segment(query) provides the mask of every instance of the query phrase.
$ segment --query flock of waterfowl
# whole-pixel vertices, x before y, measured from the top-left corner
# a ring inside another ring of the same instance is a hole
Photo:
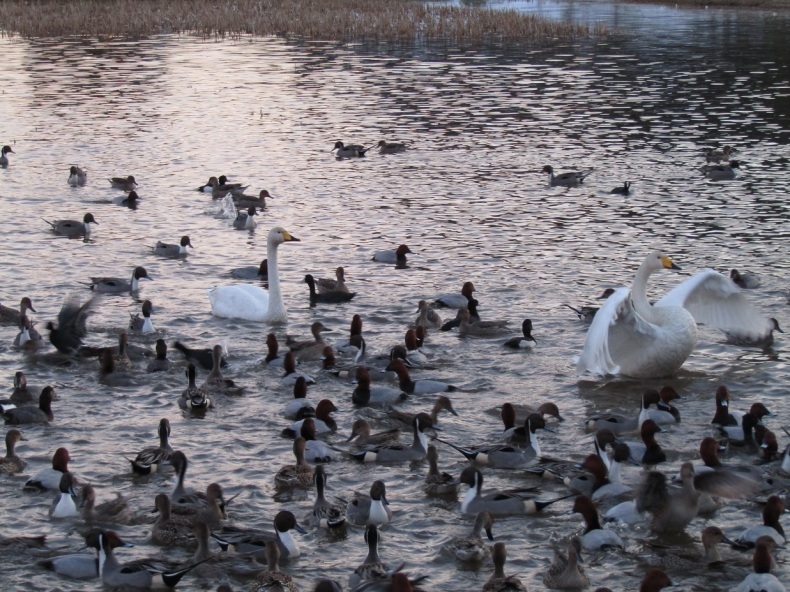
[[[0,461],[0,473],[25,476],[24,487],[48,492],[49,518],[79,531],[85,546],[70,553],[50,551],[41,535],[5,532],[0,546],[64,578],[98,580],[113,588],[150,589],[182,586],[192,575],[216,589],[296,590],[297,556],[311,554],[298,543],[306,528],[367,545],[367,555],[357,567],[350,566],[347,586],[322,578],[309,589],[404,592],[434,589],[424,557],[383,562],[378,553],[389,524],[409,517],[392,510],[388,494],[400,484],[377,480],[357,483],[365,491],[345,500],[330,494],[329,484],[335,471],[353,471],[361,463],[427,464],[422,489],[426,497],[452,502],[462,493],[456,512],[475,517],[470,531],[446,542],[442,548],[465,566],[479,569],[491,554],[494,572],[481,588],[486,592],[527,590],[517,576],[506,574],[507,543],[493,543],[496,520],[522,520],[563,504],[584,519],[584,530],[564,536],[542,578],[546,589],[586,589],[606,582],[591,582],[583,566],[584,556],[614,553],[639,561],[642,592],[654,592],[672,584],[671,579],[726,563],[718,546],[727,543],[736,548],[724,555],[752,554],[752,569],[741,569],[743,582],[731,582],[737,592],[786,590],[772,572],[776,567],[774,552],[787,541],[780,521],[790,480],[790,447],[780,452],[777,436],[762,423],[769,410],[757,401],[746,413],[733,410],[726,387],[718,389],[712,427],[722,433],[699,444],[703,465],[684,458],[677,477],[658,470],[668,459],[659,442],[663,426],[680,429],[679,395],[672,387],[646,391],[634,415],[604,414],[588,418],[584,427],[594,438],[582,465],[542,451],[537,432],[560,429],[561,413],[554,403],[497,402],[504,429],[499,442],[474,447],[475,434],[445,434],[440,413],[458,414],[450,399],[459,386],[422,376],[437,357],[429,345],[431,332],[456,331],[460,338],[488,339],[519,351],[537,346],[531,319],[524,319],[518,337],[503,320],[480,318],[474,284],[466,281],[459,292],[418,301],[403,342],[378,357],[368,350],[360,314],[352,317],[348,338],[325,343],[323,322],[312,323],[310,340],[285,339],[285,354],[275,331],[267,334],[267,353],[259,370],[278,377],[283,401],[284,437],[292,438],[294,460],[271,476],[278,490],[306,489],[314,502],[299,516],[284,508],[272,517],[272,532],[233,524],[233,501],[216,482],[197,492],[185,486],[189,452],[172,449],[170,420],[159,420],[159,443],[129,458],[129,474],[147,487],[155,475],[171,470],[175,478],[169,494],[149,491],[157,520],[147,520],[150,508],[133,508],[123,496],[97,504],[97,490],[69,470],[70,453],[64,446],[54,451],[50,470],[33,470],[16,452],[17,445],[36,436],[37,425],[58,424],[52,407],[60,402],[51,384],[37,394],[27,387],[27,375],[16,371],[12,396],[2,402],[8,454]],[[664,253],[650,253],[639,268],[631,288],[607,289],[602,307],[571,307],[590,328],[576,367],[581,374],[658,378],[674,375],[694,350],[698,322],[720,329],[733,342],[764,346],[771,343],[779,322],[764,317],[742,292],[757,286],[751,275],[733,270],[728,277],[710,269],[689,278],[656,303],[649,302],[645,288],[651,273],[678,268]],[[86,347],[89,316],[100,300],[69,297],[54,322],[46,323],[53,354],[31,320],[34,299],[24,296],[18,308],[0,306],[0,321],[17,329],[15,345],[30,364],[76,364],[88,368],[92,357],[100,358],[99,383],[116,388],[133,384],[143,358],[147,372],[186,373],[185,390],[171,402],[202,430],[214,406],[242,405],[256,394],[223,375],[226,362],[222,345],[203,350],[174,342],[187,367],[170,361],[164,331],[153,329],[154,302],[146,299],[128,324],[129,333],[156,338],[155,348],[131,346],[125,330],[115,347]],[[289,317],[278,268],[280,249],[301,239],[277,225],[267,232],[267,255],[260,265],[232,270],[232,277],[255,282],[218,285],[207,292],[213,316],[281,326]],[[658,545],[648,559],[627,543],[631,529],[642,528],[657,536],[682,534],[699,515],[725,521],[727,499],[756,499],[763,503],[763,524],[730,539],[718,525],[702,529],[700,554]],[[197,189],[216,199],[230,198],[239,212],[232,225],[238,229],[255,229],[257,212],[271,196],[264,190],[255,198],[244,194],[248,187],[214,176]],[[345,267],[339,266],[333,279],[304,275],[311,306],[349,303],[356,294],[346,283]],[[154,546],[194,550],[188,561],[170,562],[165,554],[124,564],[120,528],[133,529]],[[327,397],[314,404],[307,392],[329,382],[343,385],[356,409],[353,423],[338,425],[332,414],[339,410]],[[85,287],[97,294],[139,294],[141,279],[151,279],[144,267],[134,266],[130,278],[94,277]],[[46,221],[54,234],[89,239],[96,219],[88,212],[81,220]],[[156,242],[151,254],[167,258],[184,258],[193,244],[186,234],[176,243]],[[373,254],[372,261],[403,268],[411,250],[405,244]],[[134,207],[138,182],[133,175],[110,178],[111,186],[128,194],[116,203]],[[469,463],[457,477],[440,470],[439,446]],[[546,165],[550,186],[577,187],[590,172],[557,174]],[[338,158],[362,158],[371,147],[337,142],[333,149]],[[741,446],[740,461],[725,465],[717,458],[720,447]],[[490,491],[483,483],[490,473],[512,481],[517,487]],[[738,167],[733,160],[727,165],[708,165],[704,173],[713,181],[731,178],[717,169]],[[67,184],[82,187],[89,181],[83,169],[72,165]],[[379,142],[381,155],[406,152],[407,144]],[[408,413],[397,406],[416,400],[419,406],[434,405],[429,413]],[[709,163],[728,159],[732,150],[707,154]],[[441,319],[441,308],[458,311],[452,320]],[[5,146],[0,164],[8,167],[9,146]],[[628,195],[630,182],[611,192]],[[402,440],[400,430],[409,430],[409,443]],[[350,432],[344,443],[333,437]]]

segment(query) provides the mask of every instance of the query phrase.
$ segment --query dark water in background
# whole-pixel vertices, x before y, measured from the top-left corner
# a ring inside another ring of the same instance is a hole
[[[172,487],[166,475],[133,482],[123,456],[154,442],[159,417],[170,418],[174,444],[191,458],[188,482],[198,488],[215,479],[231,494],[243,492],[230,509],[233,523],[265,526],[283,506],[303,517],[312,498],[274,498],[273,473],[292,459],[290,442],[279,438],[282,404],[292,396],[275,371],[258,366],[269,326],[211,318],[205,289],[228,281],[227,269],[261,261],[268,227],[281,224],[303,241],[280,249],[280,272],[290,323],[276,333],[303,335],[315,319],[334,329],[332,340],[342,339],[354,312],[363,316],[368,347],[376,354],[400,341],[419,301],[474,281],[483,318],[508,318],[516,333],[523,317],[532,317],[539,346],[534,352],[504,352],[498,340],[460,340],[456,334],[431,334],[427,349],[436,369],[420,375],[445,378],[463,389],[452,398],[460,417],[441,417],[444,438],[469,444],[498,440],[497,418],[479,413],[502,403],[556,401],[568,421],[541,438],[544,454],[582,459],[592,448],[580,422],[591,411],[634,408],[647,382],[578,380],[572,361],[583,345],[585,329],[561,303],[587,304],[606,286],[629,283],[646,252],[665,249],[685,271],[654,276],[649,290],[657,295],[703,267],[748,269],[761,275],[762,287],[749,296],[768,315],[790,326],[787,308],[788,233],[788,16],[764,12],[688,11],[659,7],[573,3],[503,3],[563,18],[608,22],[622,32],[604,40],[505,50],[432,45],[416,47],[289,43],[274,39],[208,41],[167,36],[138,41],[0,40],[5,66],[0,73],[0,139],[14,148],[9,169],[0,171],[1,301],[7,305],[31,295],[40,327],[55,317],[66,294],[89,295],[80,283],[95,275],[128,275],[141,263],[156,280],[144,283],[139,296],[153,300],[157,335],[133,341],[152,346],[157,336],[199,345],[227,342],[231,376],[249,389],[244,401],[228,401],[202,421],[182,416],[175,403],[184,385],[182,361],[169,375],[150,377],[140,364],[138,387],[113,390],[98,384],[93,362],[60,369],[28,360],[10,347],[16,330],[2,328],[0,364],[9,394],[14,372],[23,369],[33,387],[55,384],[59,394],[52,426],[27,428],[18,453],[29,462],[28,475],[47,464],[55,447],[69,446],[75,474],[96,486],[101,501],[121,490],[141,512],[152,509],[154,494]],[[490,560],[478,572],[461,568],[440,549],[447,540],[472,528],[453,503],[424,498],[421,487],[426,466],[361,466],[344,461],[328,466],[329,488],[342,496],[384,478],[396,518],[385,530],[380,556],[393,565],[405,560],[410,573],[431,573],[429,590],[479,590],[490,574]],[[779,416],[768,423],[785,443],[780,427],[789,412],[785,336],[768,351],[725,344],[721,336],[703,328],[697,349],[672,384],[684,393],[683,425],[659,436],[674,465],[695,457],[699,439],[709,434],[715,387],[727,383],[739,410],[760,399]],[[508,569],[538,591],[552,554],[549,544],[579,530],[580,518],[562,504],[538,517],[499,519],[494,534],[508,545]],[[304,590],[321,573],[343,581],[366,554],[361,530],[352,528],[339,540],[315,531],[301,538],[306,553],[287,567]],[[47,521],[50,496],[21,493],[22,477],[3,479],[4,533],[47,533],[52,546],[80,546],[72,526]],[[236,231],[194,187],[218,173],[275,195],[253,233]],[[620,530],[628,541],[627,553],[589,556],[587,569],[593,584],[635,590],[644,572],[646,530]],[[99,588],[100,584],[64,581],[14,556],[0,559],[8,588],[79,590]],[[340,264],[357,296],[351,304],[308,308],[304,272],[327,277]],[[111,344],[140,303],[127,296],[106,297],[91,320],[90,344]],[[413,149],[401,155],[337,162],[329,152],[336,139],[369,144],[381,139],[413,141]],[[737,181],[713,184],[700,176],[705,148],[735,145],[742,168]],[[682,589],[729,590],[748,572],[749,555],[725,551],[732,564],[714,581],[677,573]],[[79,218],[88,210],[100,221],[92,243],[55,239],[40,218]],[[689,527],[690,542],[707,523],[721,525],[729,535],[759,519],[759,507],[741,501]],[[351,387],[324,378],[308,395],[336,401],[343,440],[352,422]],[[136,212],[113,205],[107,176],[135,174],[142,200]],[[595,167],[583,189],[548,188],[540,170],[548,163],[558,170]],[[172,242],[189,233],[195,248],[184,262],[154,258],[147,247],[162,239]],[[404,271],[370,262],[372,252],[404,242],[415,252]],[[118,553],[123,559],[151,555],[146,528],[128,527],[120,532],[138,546]],[[526,483],[520,474],[486,471],[487,487],[512,487]],[[87,169],[90,183],[77,190],[65,185],[71,163]],[[457,455],[440,445],[440,467],[457,475],[464,466]],[[608,194],[626,178],[635,184],[628,199]],[[413,411],[430,408],[432,396],[406,406]],[[200,588],[196,579],[187,578],[183,589]],[[780,553],[780,578],[788,572]]]

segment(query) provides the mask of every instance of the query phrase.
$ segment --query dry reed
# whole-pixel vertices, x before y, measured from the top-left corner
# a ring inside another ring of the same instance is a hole
[[[292,37],[344,41],[364,41],[371,40],[404,42],[439,39],[460,42],[528,43],[550,39],[568,39],[605,34],[604,27],[556,21],[514,11],[471,7],[456,7],[429,5],[416,0],[229,0],[198,1],[190,0],[2,0],[0,4],[0,27],[4,35],[20,35],[24,37],[99,36],[136,37],[160,34],[198,34],[206,37],[247,35]]]

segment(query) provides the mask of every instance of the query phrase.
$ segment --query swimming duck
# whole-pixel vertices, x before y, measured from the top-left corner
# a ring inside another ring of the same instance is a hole
[[[631,458],[644,465],[652,466],[661,463],[666,462],[666,454],[658,443],[655,438],[655,434],[664,431],[654,420],[648,419],[641,423],[640,432],[641,442],[630,442],[626,443],[630,450]]]
[[[232,183],[228,182],[228,177],[225,175],[220,175],[218,179],[217,178],[219,188],[222,190],[228,190],[233,198],[244,197],[244,191],[249,188],[249,185],[245,186],[241,183]]]
[[[316,466],[314,473],[314,480],[316,488],[316,499],[311,512],[307,519],[307,523],[311,525],[323,528],[334,528],[344,525],[346,520],[345,511],[345,507],[327,500],[324,493],[326,482],[325,466],[320,464]]]
[[[5,438],[6,450],[6,455],[0,459],[0,473],[5,474],[12,474],[22,472],[28,464],[16,454],[15,449],[17,443],[25,439],[20,431],[16,429],[11,429],[7,431]]]
[[[269,232],[267,238],[267,253],[269,272],[269,292],[255,286],[240,284],[216,287],[208,290],[209,298],[214,316],[225,318],[237,318],[255,321],[261,321],[279,323],[287,322],[287,311],[281,295],[277,261],[277,249],[279,245],[288,242],[296,242],[300,240],[281,227],[274,227]]]
[[[225,510],[226,505],[232,498],[226,502],[221,486],[217,483],[210,483],[206,488],[205,492],[197,492],[177,494],[171,494],[171,510],[173,514],[187,517],[193,523],[197,521],[204,521],[209,524],[211,528],[218,528],[222,522],[227,516]],[[171,460],[177,471],[182,466]]]
[[[29,489],[59,491],[60,483],[62,475],[69,470],[68,463],[71,459],[68,450],[62,447],[56,450],[52,458],[51,468],[44,469],[36,473],[25,482],[24,488]]]
[[[385,463],[394,462],[417,461],[424,459],[427,451],[427,445],[426,430],[436,430],[427,414],[420,413],[415,416],[412,424],[413,434],[413,440],[412,445],[408,447],[400,445],[368,445],[360,447],[357,451],[349,453],[352,458],[365,462],[376,462]]]
[[[332,401],[328,399],[321,399],[315,407],[312,417],[309,410],[303,407],[296,415],[297,419],[290,427],[283,430],[281,434],[284,437],[292,438],[299,434],[305,418],[309,416],[313,418],[316,434],[328,434],[337,432],[337,424],[335,420],[330,414],[338,410]]]
[[[632,289],[620,288],[609,298],[594,319],[577,365],[579,372],[589,371],[595,374],[621,374],[637,378],[660,377],[671,375],[679,369],[693,350],[697,339],[696,322],[705,323],[734,335],[756,339],[767,335],[772,329],[772,323],[764,317],[746,300],[741,291],[729,279],[713,270],[702,271],[679,285],[652,306],[646,296],[646,283],[651,274],[661,269],[679,269],[668,256],[655,252],[647,256],[637,272]]]
[[[294,398],[286,403],[283,415],[288,419],[295,419],[299,416],[304,417],[310,416],[315,414],[315,408],[313,403],[306,398],[307,392],[307,382],[305,376],[298,376],[294,378],[293,391]]]
[[[419,315],[415,323],[416,326],[421,326],[430,329],[438,329],[442,327],[443,321],[437,312],[428,304],[426,300],[420,300],[418,304],[418,311]]]
[[[399,359],[395,359],[390,362],[386,368],[387,371],[394,371],[398,376],[400,389],[407,394],[428,394],[442,392],[453,392],[458,390],[458,388],[447,383],[435,380],[427,379],[411,380],[408,369],[404,363]]]
[[[445,307],[455,309],[460,309],[468,306],[469,301],[473,299],[472,295],[475,290],[474,284],[469,281],[464,283],[460,292],[461,293],[454,293],[444,294],[436,298],[433,302],[433,306],[438,307]]]
[[[306,417],[303,421],[299,434],[306,440],[305,453],[305,457],[307,461],[315,463],[323,463],[330,462],[338,456],[338,451],[328,444],[316,438],[316,430],[314,417]]]
[[[660,425],[670,425],[680,423],[680,413],[678,409],[670,403],[673,401],[684,399],[672,386],[663,386],[659,392],[660,402],[656,403],[656,409],[649,407],[646,409],[647,417]]]
[[[758,445],[755,438],[755,429],[760,420],[753,413],[748,413],[743,416],[740,426],[720,426],[717,428],[721,434],[725,436],[730,444],[744,447],[748,453],[758,453]]]
[[[379,386],[372,387],[369,371],[364,367],[358,367],[356,371],[357,384],[352,393],[352,401],[355,405],[362,406],[384,406],[401,402],[405,400],[409,396],[401,389],[395,389],[387,387]]]
[[[170,421],[166,418],[162,418],[159,423],[158,430],[159,442],[159,446],[145,448],[139,452],[134,459],[129,459],[133,472],[138,474],[145,475],[157,472],[160,466],[164,464],[169,464],[170,459],[174,451],[169,442],[171,432]]]
[[[3,408],[3,416],[6,424],[15,425],[43,423],[48,423],[54,420],[54,415],[52,411],[51,405],[56,395],[54,389],[50,386],[45,386],[39,397],[38,405],[31,405],[16,407]]]
[[[730,269],[730,279],[742,289],[754,289],[760,286],[761,283],[759,277],[755,274],[751,272],[740,272],[736,269]]]
[[[724,146],[721,150],[709,149],[706,153],[706,162],[711,163],[718,163],[724,161],[729,161],[731,155],[736,151],[730,146]]]
[[[385,446],[398,443],[400,435],[400,430],[396,428],[373,434],[371,432],[371,427],[368,421],[360,418],[355,420],[352,426],[351,436],[345,441],[350,442],[356,447],[360,448],[368,446]]]
[[[493,541],[492,527],[494,519],[490,512],[485,511],[477,512],[471,533],[465,536],[456,537],[451,540],[446,547],[459,561],[466,562],[479,562],[486,558],[487,553],[487,549],[482,540],[481,534],[484,530],[488,539]]]
[[[663,570],[659,569],[650,569],[645,575],[640,584],[639,592],[658,592],[666,587],[675,585]]]
[[[584,305],[578,308],[572,306],[568,304],[564,303],[561,305],[570,309],[576,313],[580,321],[590,323],[593,319],[600,308],[601,307],[595,306]],[[597,299],[606,299],[616,291],[612,288],[606,288],[604,291]]]
[[[115,499],[96,504],[96,493],[94,488],[90,485],[85,485],[82,489],[82,506],[80,512],[86,523],[90,524],[99,523],[128,524],[133,517],[126,498],[117,492]]]
[[[476,467],[467,467],[462,472],[460,478],[461,483],[466,484],[469,488],[461,505],[461,513],[477,513],[481,511],[489,511],[493,516],[508,515],[516,515],[533,514],[556,502],[569,496],[564,496],[553,500],[543,501],[535,499],[538,494],[535,487],[491,492],[485,495],[482,494],[483,475]]]
[[[482,588],[483,592],[527,592],[527,589],[516,576],[506,576],[504,572],[504,567],[507,556],[505,542],[498,542],[493,545],[492,555],[494,566],[494,572]]]
[[[170,498],[164,493],[158,493],[155,498],[155,511],[158,515],[157,520],[153,523],[150,539],[151,543],[161,546],[183,546],[191,543],[192,535],[192,518],[184,515],[174,515],[172,512],[172,504]]]
[[[192,363],[209,371],[213,368],[214,363],[213,358],[213,348],[191,348],[186,346],[179,341],[175,341],[174,347],[183,353],[187,362]],[[227,363],[223,357],[221,367],[223,368],[227,367]]]
[[[739,161],[733,160],[728,163],[730,164],[708,165],[703,168],[704,176],[712,181],[731,180],[735,179],[736,175],[735,169],[740,167]]]
[[[281,571],[279,565],[280,551],[277,541],[270,540],[265,542],[265,552],[267,569],[258,573],[250,585],[249,592],[297,592],[298,589],[291,576]]]
[[[205,390],[198,388],[196,384],[197,370],[194,364],[189,363],[186,373],[188,380],[188,387],[182,393],[178,401],[179,406],[183,409],[196,410],[204,410],[212,407],[213,403],[209,395]]]
[[[152,302],[149,300],[144,300],[141,309],[142,319],[139,314],[130,315],[129,330],[141,334],[149,334],[155,332],[151,319],[151,315],[153,308]]]
[[[354,525],[382,525],[390,522],[392,518],[392,512],[389,507],[389,503],[386,497],[386,487],[384,482],[380,480],[375,480],[371,486],[369,495],[364,494],[357,492],[354,498],[346,505],[346,514],[348,522]]]
[[[347,340],[339,342],[335,344],[335,350],[339,353],[345,355],[352,356],[355,363],[359,362],[366,354],[366,343],[362,334],[363,324],[361,315],[354,314],[351,321],[349,331],[349,336]],[[326,349],[323,354],[326,355]]]
[[[406,254],[412,252],[407,245],[402,244],[393,250],[386,250],[376,251],[371,260],[378,262],[394,264],[398,267],[405,267],[407,261]]]
[[[785,510],[785,505],[784,500],[779,496],[773,495],[768,498],[762,512],[763,524],[750,527],[743,532],[736,540],[736,543],[750,548],[754,546],[759,538],[763,536],[767,536],[774,540],[777,545],[784,545],[786,541],[785,533],[779,519]]]
[[[160,372],[166,372],[171,368],[171,363],[167,356],[167,346],[164,339],[157,339],[155,347],[156,355],[155,359],[150,362],[147,367],[147,373]]]
[[[268,281],[268,259],[263,259],[258,266],[250,266],[232,269],[229,274],[232,276],[241,279],[257,279],[266,282]]]
[[[609,194],[622,195],[629,195],[630,191],[631,181],[625,181],[622,186],[616,187],[611,190]]]
[[[19,308],[17,309],[5,306],[0,303],[0,324],[7,325],[19,326],[22,316],[25,316],[28,310],[34,312],[38,312],[33,308],[31,299],[26,296],[21,299]]]
[[[23,315],[20,320],[19,330],[12,344],[13,347],[26,352],[35,352],[43,342],[41,335],[33,328],[33,323],[27,315]]]
[[[172,258],[184,257],[188,255],[186,247],[193,248],[189,236],[185,235],[181,237],[179,244],[171,244],[160,241],[152,248],[155,255],[163,257]]]
[[[364,146],[355,144],[344,145],[343,141],[337,141],[334,146],[331,152],[337,150],[336,154],[337,158],[347,158],[364,157],[366,152],[370,149],[370,147],[366,148]]]
[[[139,279],[145,279],[152,280],[145,268],[139,266],[134,269],[130,280],[114,277],[92,277],[90,287],[94,292],[107,294],[111,293],[115,294],[129,292],[135,292],[139,291]]]
[[[529,405],[518,404],[518,405],[508,402],[504,403],[500,408],[494,408],[486,411],[492,414],[498,414],[502,420],[504,426],[502,435],[503,439],[508,440],[515,438],[518,441],[525,442],[527,438],[524,427],[528,416],[536,414],[543,418],[543,422],[540,429],[545,429],[546,421],[546,416],[552,417],[560,422],[564,421],[556,404],[550,401],[541,404],[536,408]],[[536,421],[535,428],[539,425]]]
[[[77,166],[72,165],[70,168],[70,171],[68,179],[68,184],[71,186],[84,186],[87,182],[87,174],[84,170]]]
[[[564,590],[569,589],[576,590],[588,587],[590,582],[582,566],[581,543],[579,537],[573,537],[568,541],[567,550],[567,556],[558,549],[556,549],[553,563],[548,569],[542,581],[547,588]]]
[[[0,167],[7,168],[9,164],[9,160],[7,154],[11,153],[15,153],[10,146],[4,145],[0,151]]]
[[[300,377],[304,379],[307,384],[315,384],[315,380],[309,376],[301,372],[296,370],[296,357],[293,351],[288,351],[283,358],[283,369],[284,373],[280,379],[282,384],[287,386],[294,385]]]
[[[575,491],[591,496],[593,501],[598,501],[631,494],[632,488],[621,483],[619,472],[620,464],[626,462],[630,459],[630,451],[624,443],[615,443],[615,458],[609,470],[599,454],[589,454],[580,466],[586,473],[572,477],[566,477],[564,481],[566,485]]]
[[[460,487],[460,481],[449,474],[444,472],[440,472],[438,468],[438,453],[435,446],[429,445],[427,449],[426,456],[429,462],[429,470],[425,480],[424,489],[427,495],[456,495]]]
[[[509,321],[499,320],[481,320],[474,322],[472,321],[471,314],[467,307],[460,309],[458,313],[460,318],[459,329],[459,333],[460,337],[473,336],[488,337],[499,336],[510,331],[507,325]]]
[[[66,236],[70,238],[76,238],[83,237],[87,240],[90,236],[91,232],[91,224],[99,224],[91,213],[86,213],[81,222],[76,220],[56,220],[51,222],[46,220],[43,220],[51,226],[54,233],[62,236]]]
[[[702,553],[695,549],[691,550],[687,548],[669,549],[665,545],[657,546],[655,554],[648,559],[650,563],[670,571],[679,571],[698,572],[701,563],[707,567],[717,567],[722,565],[723,561],[717,546],[723,542],[730,544],[735,544],[727,538],[719,527],[713,526],[708,526],[701,531],[701,539],[703,547]]]
[[[238,553],[254,553],[258,559],[266,547],[267,541],[276,541],[281,557],[285,559],[297,558],[301,553],[300,546],[291,531],[294,530],[302,534],[307,533],[298,523],[293,513],[286,510],[280,510],[275,516],[273,521],[274,527],[274,532],[225,526],[220,531],[211,533],[212,538],[217,541],[224,551],[231,547]]]
[[[99,563],[97,555],[82,553],[73,553],[52,557],[38,562],[39,566],[63,576],[76,579],[94,579],[99,577]],[[109,542],[113,548],[134,546],[125,542],[112,531],[108,533]],[[91,531],[86,536],[87,547],[93,546],[90,541],[95,540],[99,535],[99,531]]]
[[[59,486],[59,494],[53,501],[49,510],[49,518],[70,518],[79,516],[80,513],[75,504],[76,494],[74,487],[74,480],[71,474],[67,471],[62,474]]]
[[[306,274],[303,281],[309,286],[309,299],[312,306],[313,306],[317,303],[338,303],[350,301],[355,296],[356,292],[351,292],[339,290],[331,291],[325,291],[320,293],[316,292],[315,280],[311,274]]]
[[[336,279],[324,278],[320,278],[315,280],[316,289],[318,293],[338,291],[349,292],[349,290],[345,283],[345,274],[343,266],[338,266],[335,271]]]
[[[368,552],[364,561],[354,571],[349,578],[349,589],[353,591],[367,589],[362,587],[364,584],[388,580],[391,572],[387,565],[380,560],[377,549],[380,539],[380,535],[376,524],[368,524],[365,529],[364,538],[368,546]]]
[[[761,537],[757,541],[752,561],[753,573],[749,574],[735,589],[735,592],[787,592],[786,588],[783,584],[777,577],[770,573],[772,565],[772,557],[771,552],[775,547],[775,542],[769,537]]]
[[[314,483],[314,470],[312,466],[308,464],[305,458],[306,441],[303,437],[299,436],[294,439],[293,448],[293,453],[297,462],[292,465],[286,465],[279,469],[275,475],[274,479],[275,485],[279,488],[310,488]]]
[[[221,369],[223,349],[222,345],[216,344],[212,350],[213,358],[213,366],[211,371],[206,379],[203,383],[200,388],[211,396],[221,395],[228,396],[241,396],[244,392],[244,387],[239,386],[232,379],[226,378],[222,375]]]
[[[120,189],[129,192],[137,188],[138,185],[135,180],[134,176],[130,175],[126,177],[114,177],[108,180],[113,188]]]
[[[526,348],[530,348],[537,345],[537,341],[532,335],[532,329],[533,327],[531,319],[525,319],[522,323],[522,337],[514,337],[506,341],[503,346],[515,349]]]
[[[15,405],[29,404],[37,399],[33,389],[28,387],[27,379],[25,375],[22,371],[17,371],[15,374],[13,383],[14,389],[11,395],[7,401]]]
[[[554,174],[553,167],[547,164],[542,170],[543,173],[547,173],[549,176],[549,185],[553,187],[555,186],[570,187],[576,187],[582,183],[586,177],[590,175],[594,169],[590,169],[583,172],[568,172],[562,173],[556,176]]]
[[[124,206],[135,211],[139,202],[140,198],[136,191],[131,191],[125,196],[121,196],[113,200],[113,203]]]
[[[252,207],[256,207],[260,210],[266,209],[266,198],[273,198],[266,189],[260,191],[258,197],[243,194],[231,193],[235,206],[240,209]]]
[[[195,572],[199,577],[213,581],[231,576],[249,577],[260,573],[261,564],[252,556],[234,553],[212,552],[210,548],[210,528],[208,524],[199,520],[192,523],[192,532],[197,543],[197,548],[191,559],[190,563],[201,564],[196,567]],[[276,541],[271,541],[276,551]]]
[[[588,551],[599,551],[606,548],[625,548],[624,542],[616,532],[601,527],[598,512],[596,507],[592,500],[586,495],[580,495],[574,500],[573,512],[581,514],[585,522],[585,528],[580,541],[582,548]]]
[[[254,218],[257,214],[255,206],[249,206],[246,212],[242,211],[239,211],[233,223],[234,228],[246,230],[253,229],[257,226]]]
[[[407,147],[406,143],[392,142],[388,142],[384,140],[380,140],[377,145],[379,149],[379,153],[387,155],[390,154],[394,154],[404,152],[406,151]]]

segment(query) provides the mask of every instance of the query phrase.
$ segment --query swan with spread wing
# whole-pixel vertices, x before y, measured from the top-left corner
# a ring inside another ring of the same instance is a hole
[[[578,371],[602,375],[618,374],[639,378],[663,377],[675,374],[692,352],[697,340],[697,322],[709,325],[725,332],[729,338],[742,342],[763,343],[770,339],[776,324],[774,320],[763,317],[729,278],[711,269],[701,271],[680,284],[653,305],[648,301],[646,293],[647,280],[651,274],[662,269],[680,269],[667,255],[655,252],[648,255],[637,271],[632,288],[620,287],[609,297],[594,318],[587,335],[585,345],[577,364]]]

